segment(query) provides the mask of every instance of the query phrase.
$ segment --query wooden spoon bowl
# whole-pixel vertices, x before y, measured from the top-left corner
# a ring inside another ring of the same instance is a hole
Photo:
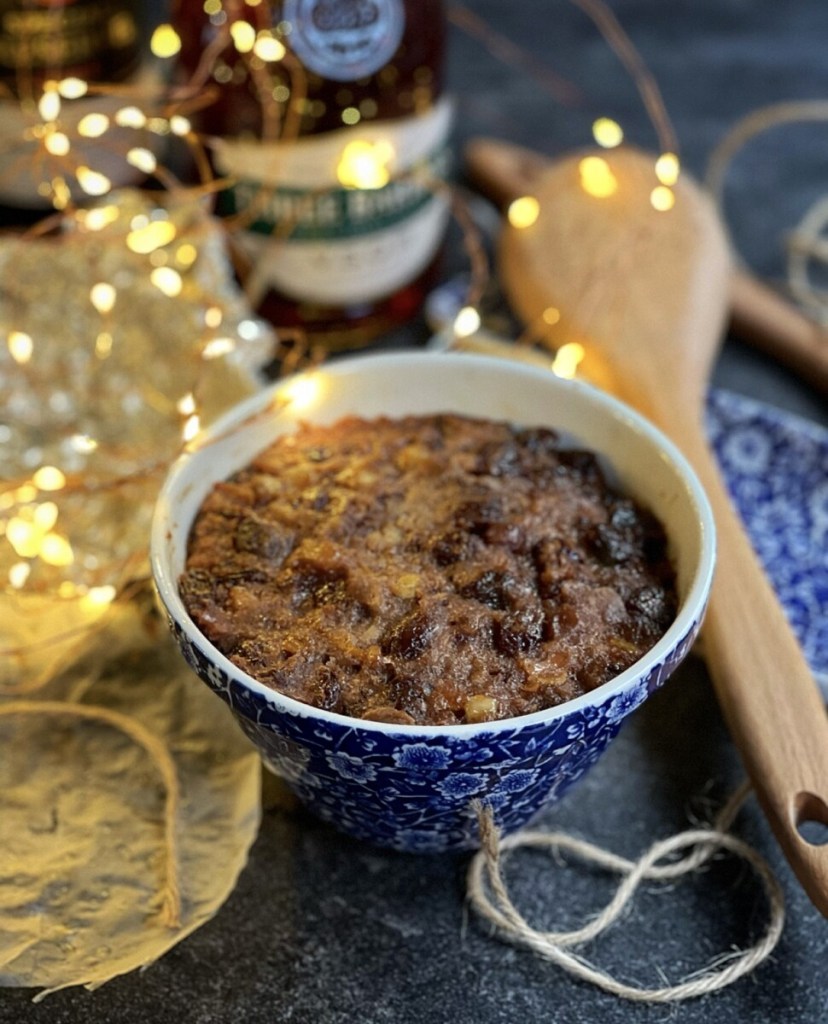
[[[702,421],[705,394],[728,314],[731,267],[727,241],[713,205],[685,174],[672,189],[673,206],[657,210],[651,195],[658,184],[652,157],[635,150],[623,149],[576,154],[548,165],[534,183],[533,194],[539,203],[537,218],[525,227],[504,226],[498,258],[503,285],[514,310],[536,334],[543,333],[555,347],[575,340],[584,346],[583,374],[628,401],[659,425],[683,451],[699,475],[714,509],[719,541],[718,567],[704,628],[705,656],[725,717],[762,806],[791,865],[815,905],[828,917],[828,846],[811,845],[799,831],[806,821],[828,824],[828,721],[819,692],[783,611],[734,510],[705,437]],[[585,156],[605,162],[597,186],[584,162]],[[671,198],[661,191],[655,201]]]

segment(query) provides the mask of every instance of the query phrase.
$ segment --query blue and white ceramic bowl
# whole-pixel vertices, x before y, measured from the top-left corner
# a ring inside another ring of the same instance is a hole
[[[704,492],[685,460],[668,440],[633,410],[584,384],[564,381],[541,369],[473,355],[416,353],[352,357],[288,380],[243,402],[208,430],[173,466],[158,500],[152,532],[152,565],[157,588],[183,655],[200,677],[226,702],[266,762],[316,815],[354,836],[404,851],[433,851],[470,848],[477,844],[476,800],[490,807],[503,834],[520,828],[547,802],[557,799],[596,761],[625,720],[670,674],[691,648],[705,610],[714,564],[714,525]],[[401,726],[358,720],[309,707],[274,691],[231,664],[196,628],[181,602],[177,582],[184,565],[188,532],[199,506],[212,486],[249,462],[256,452],[301,420],[330,424],[347,414],[396,415],[449,411],[551,427],[602,455],[622,488],[649,506],[664,523],[678,577],[680,608],[675,622],[652,650],[629,669],[589,694],[546,711],[499,722],[445,727]]]

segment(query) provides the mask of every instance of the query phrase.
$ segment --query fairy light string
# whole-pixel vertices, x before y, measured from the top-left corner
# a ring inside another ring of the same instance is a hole
[[[200,209],[198,197],[112,193],[94,206],[61,212],[57,233],[36,232],[2,241],[0,261],[22,273],[5,276],[0,307],[6,339],[0,350],[0,392],[9,421],[0,425],[6,456],[0,490],[0,572],[4,577],[4,602],[51,594],[55,600],[54,614],[43,616],[38,638],[21,643],[8,619],[0,630],[0,650],[22,661],[21,676],[28,687],[24,648],[50,644],[82,627],[66,625],[65,603],[71,600],[90,613],[84,620],[90,627],[134,574],[146,574],[145,529],[157,487],[169,463],[201,427],[204,402],[216,409],[209,392],[217,364],[264,363],[274,344],[270,330],[251,317],[238,292],[222,280],[221,231]],[[38,276],[22,272],[30,265],[57,274],[53,295],[29,294]],[[74,345],[61,342],[63,322],[73,324]],[[240,397],[241,378],[227,398]]]
[[[193,157],[201,184],[189,192],[195,199],[225,185],[215,179],[207,155],[214,141],[195,132],[189,114],[210,103],[229,81],[228,60],[239,61],[259,103],[263,141],[296,138],[307,104],[307,80],[288,45],[286,26],[271,23],[268,5],[240,0],[205,0],[203,7],[213,32],[188,82],[177,81],[165,70],[161,76],[173,82],[159,89],[157,76],[144,83],[112,84],[87,81],[72,73],[47,79],[37,86],[23,68],[20,79],[30,81],[30,92],[20,106],[25,120],[20,141],[29,147],[19,158],[35,172],[39,191],[57,213],[19,241],[22,246],[50,230],[61,236],[56,246],[68,248],[86,236],[122,246],[125,263],[143,259],[147,282],[161,301],[184,302],[190,271],[199,261],[199,241],[182,237],[180,226],[163,209],[134,215],[117,241],[113,229],[122,222],[122,200],[110,176],[93,158],[117,156],[123,165],[177,197],[183,189],[158,157],[158,142],[180,141]],[[71,541],[64,530],[72,497],[80,493],[116,491],[139,477],[153,479],[175,453],[175,446],[152,457],[128,437],[110,442],[81,422],[69,427],[52,465],[64,478],[48,491],[32,475],[49,467],[23,463],[0,484],[0,572],[3,588],[19,595],[39,585],[35,562],[78,575]],[[139,357],[131,362],[124,356],[122,292],[114,278],[92,281],[87,300],[99,317],[93,333],[58,361],[19,309],[6,325],[2,364],[35,395],[52,403],[65,398],[55,381],[85,375],[88,385],[83,399],[93,406],[92,391],[112,386],[119,363],[131,373],[141,370]],[[660,142],[651,197],[654,208],[667,212],[675,199],[672,189],[680,173],[675,135],[654,79],[611,10],[600,0],[571,0],[593,22],[635,84]],[[141,401],[149,412],[174,425],[179,447],[191,440],[203,422],[201,375],[205,365],[231,356],[239,340],[224,328],[226,317],[219,303],[205,302],[204,319],[175,397],[145,381]],[[495,57],[541,81],[557,102],[582,103],[580,90],[522,51],[458,2],[449,4],[449,18],[456,27],[483,42]],[[479,303],[490,275],[484,245],[461,193],[416,169],[412,172],[425,187],[445,191],[460,229],[471,272],[471,283],[456,330],[469,336],[480,322]],[[344,146],[338,169],[339,183],[347,188],[382,189],[397,175],[392,145],[355,136]],[[597,199],[611,195],[616,185],[609,162],[593,154],[581,162],[582,187]],[[277,342],[283,373],[322,359],[323,352],[310,350],[300,333],[284,333]],[[183,50],[177,27],[167,23],[156,26],[148,43],[153,61],[169,68]],[[87,584],[59,579],[53,589],[62,595],[117,592],[123,581],[119,570],[110,580],[98,575]],[[591,134],[599,148],[611,150],[624,142],[624,128],[609,116],[595,118]],[[583,356],[582,342],[573,339],[555,353],[552,369],[563,376],[575,376]],[[531,227],[538,215],[538,201],[527,195],[511,205],[508,218],[517,227]],[[257,214],[256,201],[223,225],[230,238]],[[123,469],[103,480],[91,467],[107,456]],[[549,326],[560,313],[552,308],[543,313],[543,325]],[[277,230],[288,233],[293,224],[287,219]],[[343,106],[343,124],[354,119]]]
[[[19,77],[30,89],[19,105],[23,116],[20,157],[2,175],[33,171],[39,194],[56,210],[17,241],[23,247],[49,239],[70,262],[72,247],[94,240],[119,250],[133,274],[145,274],[150,294],[177,304],[193,298],[188,286],[200,256],[200,241],[184,232],[162,197],[194,202],[227,184],[215,178],[208,154],[215,141],[195,131],[190,115],[214,101],[229,80],[227,60],[239,61],[260,105],[262,140],[283,140],[298,137],[300,120],[308,108],[306,76],[287,45],[286,26],[270,24],[268,5],[231,0],[205,0],[204,9],[214,33],[188,82],[162,71],[181,54],[182,40],[173,24],[156,25],[149,42],[151,56],[163,73],[127,84],[87,81],[71,73],[37,82],[24,68]],[[124,332],[126,292],[116,280],[118,259],[111,274],[89,283],[86,301],[97,320],[69,351],[57,354],[28,321],[25,295],[6,294],[4,306],[16,311],[5,324],[5,346],[0,346],[0,364],[11,388],[22,384],[33,405],[70,407],[47,419],[59,432],[40,465],[32,442],[0,485],[0,597],[51,593],[61,601],[82,599],[91,610],[90,625],[142,564],[130,551],[104,562],[97,553],[85,567],[70,527],[85,499],[94,495],[110,513],[119,514],[117,502],[148,494],[179,447],[193,440],[204,420],[202,379],[209,364],[231,357],[241,339],[225,328],[228,318],[222,304],[197,295],[204,319],[177,373],[181,383],[177,397],[142,376],[140,349],[131,360]],[[444,192],[460,230],[471,273],[466,303],[455,328],[472,335],[480,322],[479,304],[491,275],[483,241],[462,193],[417,167],[407,172],[424,188]],[[635,80],[665,150],[677,148],[655,84],[616,19],[600,0],[573,0],[594,22]],[[354,135],[343,149],[336,175],[345,188],[379,189],[400,178],[391,144]],[[140,397],[125,390],[120,399],[159,421],[177,438],[163,450],[131,435],[105,436],[113,408],[98,408],[96,394],[120,388],[124,375],[140,384]],[[484,42],[497,59],[513,64],[525,54],[457,2],[448,7],[452,23]],[[325,352],[311,347],[299,331],[279,333],[275,353],[283,374],[322,361]],[[127,213],[117,176],[132,172],[160,186],[162,199],[154,210]],[[159,143],[183,143],[193,161],[201,184],[186,190],[158,157]],[[537,61],[521,62],[561,102],[581,102],[580,92]],[[598,156],[582,166],[583,187],[599,196],[613,191],[612,173]],[[654,168],[663,210],[667,208],[679,165],[666,154]],[[592,123],[596,144],[609,150],[624,141],[623,128],[607,116]],[[556,352],[552,369],[563,376],[575,375],[584,352],[572,341]],[[264,188],[247,208],[222,223],[228,241],[249,223],[267,197]],[[533,197],[523,197],[509,211],[513,222],[529,227],[539,211]],[[0,648],[19,654],[22,645],[0,636]],[[342,108],[343,124],[359,121],[363,114]],[[62,622],[42,642],[49,644],[67,631]],[[7,448],[16,426],[0,425]],[[288,234],[296,220],[287,219],[276,230]],[[74,394],[62,387],[65,380],[80,382]],[[544,312],[547,325],[558,311]]]
[[[209,156],[215,142],[194,130],[192,116],[215,99],[227,83],[225,53],[242,62],[261,108],[261,140],[295,139],[307,100],[307,79],[286,43],[283,27],[264,23],[267,5],[237,0],[205,0],[204,9],[216,31],[189,80],[161,88],[88,82],[72,75],[45,80],[21,106],[20,153],[1,173],[11,179],[24,172],[37,180],[37,193],[56,213],[12,244],[27,247],[50,240],[70,260],[89,242],[109,244],[157,302],[180,306],[188,301],[200,319],[192,344],[182,354],[175,394],[144,380],[138,402],[169,428],[164,452],[144,437],[104,437],[90,413],[93,388],[80,388],[85,404],[61,410],[67,380],[77,380],[79,364],[87,382],[113,381],[119,364],[140,380],[141,354],[124,352],[124,289],[116,272],[88,283],[83,300],[95,323],[70,352],[56,356],[39,329],[27,323],[25,303],[14,295],[2,295],[12,312],[0,348],[0,372],[48,408],[62,431],[57,448],[44,462],[34,441],[20,452],[13,470],[0,483],[0,599],[24,618],[26,596],[47,594],[59,601],[85,601],[89,615],[20,642],[0,636],[0,653],[24,663],[32,649],[57,647],[95,629],[106,612],[146,570],[141,546],[102,566],[100,552],[84,576],[67,523],[92,498],[118,497],[148,505],[161,473],[181,449],[195,443],[204,418],[202,395],[208,368],[233,355],[254,328],[225,301],[192,283],[211,238],[187,231],[170,211],[179,200],[195,203],[228,184],[215,178]],[[635,84],[659,142],[649,200],[656,211],[668,214],[675,201],[674,187],[681,173],[678,143],[655,80],[609,7],[600,0],[571,0],[591,20]],[[129,720],[117,720],[103,708],[82,709],[64,702],[19,702],[22,694],[36,693],[51,675],[21,672],[18,680],[0,686],[0,714],[42,712],[100,718],[128,733],[152,755],[167,784],[165,831],[168,854],[164,907],[173,927],[179,912],[175,848],[176,789],[164,749]],[[452,24],[483,42],[494,56],[536,79],[558,102],[581,103],[581,91],[523,52],[460,3],[448,7]],[[460,191],[425,177],[427,188],[447,190],[472,274],[467,297],[453,325],[457,337],[471,337],[480,328],[480,302],[489,274],[483,241]],[[395,177],[393,146],[354,137],[342,153],[336,176],[343,188],[384,189]],[[324,350],[310,347],[301,332],[280,331],[274,353],[284,374],[323,361]],[[581,187],[597,200],[611,196],[617,187],[609,160],[596,153],[582,158]],[[150,180],[161,190],[155,207],[132,211],[108,168],[113,161],[119,175],[134,181]],[[184,144],[196,168],[200,184],[186,190],[158,155],[169,142]],[[162,63],[175,61],[183,42],[172,24],[157,25],[150,41],[151,54]],[[609,116],[599,116],[591,125],[594,144],[607,152],[625,143],[624,127]],[[577,339],[556,350],[550,369],[564,377],[576,376],[585,352]],[[507,214],[513,227],[530,229],[540,214],[536,198],[524,195],[512,204]],[[222,225],[230,238],[254,219],[267,197],[264,189],[248,207]],[[484,855],[497,864],[498,836],[488,831]],[[342,124],[357,125],[364,115],[356,108],[343,107]],[[15,426],[0,421],[0,441],[9,446]],[[540,318],[547,327],[555,324],[562,313],[551,307]]]

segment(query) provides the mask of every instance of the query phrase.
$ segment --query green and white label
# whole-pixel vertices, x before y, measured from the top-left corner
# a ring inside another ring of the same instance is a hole
[[[445,100],[426,115],[397,121],[381,122],[293,141],[268,144],[217,140],[215,157],[220,170],[236,182],[223,196],[223,211],[250,215],[242,240],[254,267],[247,288],[255,304],[271,287],[296,300],[335,305],[374,301],[386,297],[415,278],[431,261],[440,243],[448,217],[448,200],[439,185],[447,177],[448,153],[446,142],[451,121],[451,103]],[[338,174],[346,148],[357,142],[368,147],[380,145],[390,154],[388,183],[378,188],[343,188]]]

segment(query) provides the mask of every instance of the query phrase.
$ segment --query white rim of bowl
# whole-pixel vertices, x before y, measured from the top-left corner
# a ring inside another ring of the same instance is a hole
[[[456,736],[467,738],[477,733],[503,732],[555,721],[592,704],[602,704],[627,688],[630,682],[666,661],[704,615],[715,566],[716,536],[712,511],[704,490],[693,468],[675,444],[645,417],[623,401],[583,381],[562,379],[541,368],[475,353],[419,352],[355,354],[279,380],[232,407],[198,436],[198,448],[180,455],[170,468],[156,501],[151,528],[151,566],[156,588],[167,611],[187,635],[189,640],[227,676],[262,697],[275,710],[282,710],[290,715],[411,740],[421,737]],[[701,555],[676,618],[655,645],[625,671],[586,693],[539,712],[487,722],[450,725],[403,725],[369,721],[317,708],[285,695],[249,675],[218,650],[193,622],[183,603],[167,557],[170,530],[168,497],[183,466],[212,440],[266,407],[281,390],[291,387],[297,379],[323,373],[338,376],[391,365],[404,369],[406,363],[417,365],[433,360],[467,366],[471,359],[476,365],[521,377],[550,382],[552,387],[581,391],[629,429],[644,436],[676,466],[696,512],[701,538]]]

